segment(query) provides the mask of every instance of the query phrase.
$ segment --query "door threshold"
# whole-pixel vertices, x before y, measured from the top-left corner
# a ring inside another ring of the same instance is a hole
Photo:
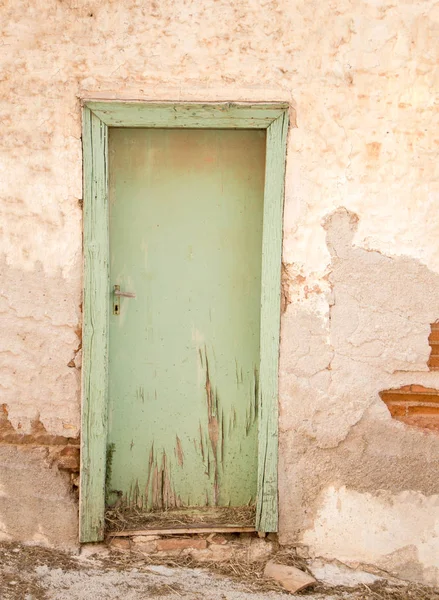
[[[217,525],[193,524],[189,527],[182,525],[181,526],[167,527],[159,527],[133,530],[113,531],[108,533],[108,537],[119,537],[142,536],[165,535],[172,535],[212,533],[252,533],[257,532],[255,528],[250,526],[228,525]]]
[[[184,507],[160,510],[145,511],[136,507],[126,508],[109,508],[106,513],[107,529],[107,535],[111,536],[131,532],[126,535],[175,535],[187,533],[251,533],[255,531],[256,517],[255,507],[251,505],[238,507]],[[137,533],[145,531],[150,533]],[[170,530],[174,533],[166,533]]]

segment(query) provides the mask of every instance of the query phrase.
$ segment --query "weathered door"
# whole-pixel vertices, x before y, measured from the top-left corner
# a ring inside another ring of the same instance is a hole
[[[113,296],[110,320],[108,470],[110,501],[118,495],[124,504],[156,509],[180,506],[241,506],[255,501],[257,477],[257,442],[262,223],[265,158],[265,130],[209,130],[109,128],[109,163],[111,287],[135,294],[135,298]]]

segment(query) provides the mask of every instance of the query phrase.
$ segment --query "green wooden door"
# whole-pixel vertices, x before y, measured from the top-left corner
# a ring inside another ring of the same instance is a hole
[[[241,506],[256,501],[259,343],[260,327],[262,226],[265,158],[265,130],[206,130],[109,128],[110,270],[111,291],[117,284],[122,292],[134,293],[136,298],[111,298],[109,357],[109,418],[108,443],[111,450],[108,465],[110,501],[118,495],[125,505],[159,509],[183,506]],[[113,302],[119,305],[114,315]]]

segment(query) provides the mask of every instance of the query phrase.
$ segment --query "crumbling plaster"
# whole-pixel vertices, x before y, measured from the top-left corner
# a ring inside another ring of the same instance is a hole
[[[437,472],[439,468],[439,436],[420,432],[393,421],[378,395],[379,391],[413,382],[439,387],[439,374],[427,370],[429,324],[439,313],[439,276],[415,258],[386,256],[379,252],[356,247],[353,242],[359,221],[357,216],[343,208],[335,211],[323,221],[331,263],[328,272],[328,317],[325,323],[296,302],[288,305],[283,322],[281,356],[281,432],[280,455],[281,537],[284,542],[298,541],[310,546],[312,553],[345,561],[378,564],[399,575],[439,584],[439,555],[434,551],[439,520]],[[389,513],[392,517],[386,527],[381,527]],[[402,557],[410,544],[409,560]],[[353,530],[357,530],[357,538],[353,540]],[[358,552],[350,552],[358,544]],[[426,548],[433,552],[428,558]]]
[[[61,548],[73,548],[77,543],[78,516],[76,506],[73,500],[68,475],[58,470],[53,460],[54,449],[40,447],[5,445],[0,445],[0,541],[22,540],[30,544],[55,545]]]
[[[439,522],[436,505],[439,439],[392,421],[378,394],[381,389],[412,383],[439,387],[438,374],[427,372],[429,323],[438,318],[439,226],[435,216],[439,208],[438,113],[439,3],[430,0],[393,3],[387,0],[314,2],[284,0],[192,1],[7,0],[1,6],[1,63],[0,88],[2,135],[0,139],[1,251],[3,258],[0,288],[2,331],[0,362],[0,391],[11,422],[18,431],[29,432],[37,418],[50,434],[75,438],[79,433],[80,395],[79,388],[82,254],[81,221],[81,98],[220,101],[289,101],[294,109],[288,147],[284,233],[284,291],[280,375],[280,531],[282,542],[306,542],[314,553],[363,561],[363,550],[343,546],[344,516],[322,527],[338,493],[358,507],[371,500],[367,523],[380,541],[381,501],[372,499],[384,489],[390,505],[407,490],[415,490],[424,499],[412,505],[421,523],[409,542],[423,533],[424,503]],[[404,549],[404,535],[395,547],[371,543],[367,561],[374,562]],[[435,569],[421,553],[411,552],[418,578]],[[25,540],[27,527],[13,529],[0,508],[2,527]],[[353,511],[353,531],[366,525]],[[50,522],[41,518],[41,528],[50,532]],[[47,540],[58,543],[60,536],[47,534]]]

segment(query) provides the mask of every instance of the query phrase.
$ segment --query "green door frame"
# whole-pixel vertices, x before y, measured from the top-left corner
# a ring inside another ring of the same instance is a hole
[[[104,539],[105,487],[107,442],[108,339],[110,301],[109,264],[108,165],[108,127],[266,129],[266,158],[263,219],[259,395],[258,455],[258,477],[256,529],[262,532],[276,532],[278,525],[278,376],[280,316],[282,232],[286,145],[288,126],[288,105],[284,103],[265,104],[197,103],[157,103],[109,101],[85,101],[83,108],[83,127],[84,269],[82,404],[80,499],[80,542],[95,542]]]

